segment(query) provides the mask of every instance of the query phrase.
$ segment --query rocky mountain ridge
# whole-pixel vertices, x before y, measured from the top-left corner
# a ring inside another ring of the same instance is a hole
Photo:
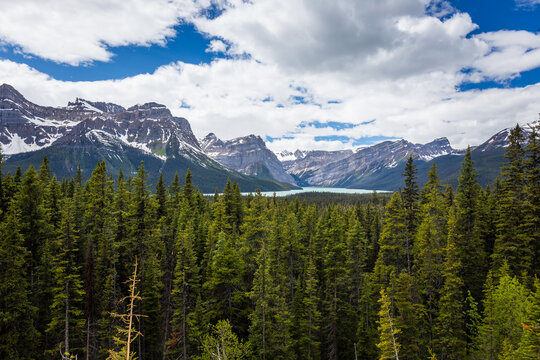
[[[464,151],[453,149],[447,138],[438,138],[426,144],[415,144],[405,140],[385,141],[375,145],[352,150],[330,151],[285,151],[275,154],[267,148],[265,141],[260,136],[250,135],[229,140],[221,140],[212,132],[199,141],[195,136],[187,119],[173,116],[169,109],[159,103],[151,102],[126,108],[112,103],[91,101],[79,98],[63,107],[40,106],[29,101],[10,85],[0,85],[0,142],[3,154],[8,155],[7,170],[31,165],[38,167],[44,154],[48,156],[58,177],[71,176],[80,162],[85,163],[83,171],[88,176],[98,160],[105,160],[113,175],[121,168],[126,174],[133,174],[142,159],[151,172],[151,180],[155,181],[161,171],[169,181],[177,171],[180,175],[189,168],[208,191],[212,191],[230,178],[239,182],[244,190],[249,191],[259,187],[264,190],[288,189],[293,185],[368,188],[394,190],[401,184],[400,173],[407,158],[411,155],[417,160],[420,178],[428,172],[426,166],[434,161],[445,166],[442,170],[450,183],[455,183]],[[508,142],[509,129],[504,129],[480,145],[473,148],[473,156],[483,168],[486,183],[494,179],[503,160],[502,155]],[[530,132],[530,128],[524,127],[525,132]]]
[[[414,144],[405,140],[385,141],[372,146],[347,151],[304,151],[298,150],[293,153],[289,150],[278,153],[284,159],[283,163],[286,170],[297,179],[297,183],[302,186],[319,186],[396,190],[402,182],[401,175],[405,161],[411,154],[415,159],[419,169],[419,176],[421,180],[426,178],[428,169],[435,161],[439,166],[440,172],[447,183],[456,185],[461,162],[466,151],[452,148],[447,138],[442,137],[425,144]],[[509,128],[500,131],[479,146],[471,147],[473,157],[482,173],[480,179],[483,185],[493,181],[499,173],[500,166],[504,161],[503,155],[508,142]],[[526,137],[532,132],[531,125],[527,125],[522,128]]]
[[[72,176],[78,164],[83,164],[83,173],[88,177],[98,160],[105,160],[109,169],[113,175],[121,169],[128,175],[132,175],[143,159],[150,174],[150,179],[154,184],[159,173],[163,173],[167,181],[171,181],[176,171],[182,176],[188,168],[192,169],[194,180],[198,178],[205,191],[214,191],[216,187],[222,187],[228,177],[237,182],[247,190],[263,189],[272,190],[287,189],[291,187],[271,178],[259,179],[241,174],[213,160],[204,153],[186,118],[176,117],[163,105],[151,102],[126,108],[112,103],[94,102],[78,98],[66,106],[58,108],[38,105],[29,101],[10,85],[4,84],[0,86],[0,142],[3,154],[8,155],[6,169],[13,169],[17,166],[24,168],[30,164],[37,167],[44,155],[48,156],[52,168],[58,177]]]
[[[214,133],[210,133],[204,138],[200,140],[201,147],[204,152],[213,159],[225,166],[247,175],[263,178],[272,178],[279,181],[296,185],[294,178],[284,170],[283,166],[275,154],[266,147],[266,144],[261,137],[254,135],[250,135],[229,140],[224,141],[218,138]]]

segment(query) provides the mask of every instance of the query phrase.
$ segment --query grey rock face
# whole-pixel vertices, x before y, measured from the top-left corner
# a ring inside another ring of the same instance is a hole
[[[174,143],[178,145],[180,153],[198,157],[204,156],[187,120],[182,118],[172,116],[171,112],[163,105],[155,103],[148,103],[131,107],[127,110],[119,105],[102,102],[93,102],[78,98],[63,108],[58,108],[39,106],[27,100],[10,85],[5,84],[0,87],[0,142],[4,153],[9,154],[21,153],[40,149],[55,144],[68,144],[74,142],[95,130],[108,134],[129,146],[137,148],[161,158],[165,158],[167,154],[167,145],[174,139]]]
[[[327,186],[345,186],[353,179],[368,175],[385,168],[394,168],[407,159],[409,155],[427,161],[439,156],[457,153],[451,146],[446,138],[439,138],[427,144],[414,144],[405,140],[387,141],[369,147],[357,149],[354,153],[351,149],[347,151],[312,151],[304,153],[296,151],[297,160],[285,161],[284,166],[288,172],[295,175],[308,185]]]
[[[265,143],[259,136],[251,135],[245,137],[241,137],[225,141],[219,140],[215,134],[211,133],[200,141],[201,147],[206,154],[223,165],[247,175],[255,176],[264,178],[269,177],[281,182],[296,184],[292,176],[285,171],[282,165],[274,153],[267,148]]]
[[[293,155],[297,159],[293,160],[287,160],[283,161],[283,166],[291,174],[299,175],[315,171],[328,164],[345,159],[353,154],[353,150],[333,151],[309,151],[303,152],[297,149]]]
[[[75,102],[68,102],[68,108],[72,109],[77,108],[84,110],[94,111],[107,113],[114,114],[125,111],[125,108],[119,105],[113,103],[97,102],[93,102],[80,98],[76,98]]]
[[[0,142],[3,152],[7,154],[12,154],[36,150],[50,145],[55,141],[71,131],[74,126],[80,122],[92,116],[94,112],[81,107],[71,109],[47,107],[37,105],[25,99],[19,92],[9,85],[5,84],[0,86]]]

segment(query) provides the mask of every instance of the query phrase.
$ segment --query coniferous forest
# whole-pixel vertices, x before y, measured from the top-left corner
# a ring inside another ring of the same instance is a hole
[[[403,189],[389,196],[374,195],[355,203],[324,200],[316,201],[263,196],[259,193],[242,197],[238,184],[227,182],[222,194],[205,197],[192,185],[190,172],[166,185],[162,180],[150,188],[143,163],[135,177],[109,177],[104,162],[99,162],[86,182],[79,171],[75,178],[58,180],[53,176],[45,158],[40,168],[0,175],[0,359],[16,359],[412,359],[532,359],[540,359],[540,284],[539,277],[540,207],[540,176],[538,128],[526,140],[519,126],[512,130],[499,179],[485,188],[480,187],[469,150],[465,158],[456,190],[440,183],[435,164],[424,187],[417,184],[415,163],[410,157],[403,172]]]

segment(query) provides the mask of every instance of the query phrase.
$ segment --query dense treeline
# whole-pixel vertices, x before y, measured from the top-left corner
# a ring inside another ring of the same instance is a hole
[[[482,190],[469,151],[465,157],[456,191],[441,184],[434,165],[427,184],[419,190],[412,157],[405,166],[403,190],[382,201],[374,194],[371,201],[317,205],[303,201],[253,195],[242,197],[238,185],[228,182],[222,194],[207,199],[192,185],[189,171],[182,186],[178,177],[167,187],[161,179],[151,192],[143,164],[134,178],[109,178],[104,163],[98,163],[90,179],[83,184],[80,173],[71,180],[56,181],[45,159],[38,172],[32,166],[24,173],[0,175],[0,359],[86,359],[125,358],[125,333],[126,296],[134,302],[135,327],[141,334],[129,345],[140,359],[429,359],[539,359],[540,344],[539,222],[540,191],[538,132],[534,130],[526,144],[519,126],[512,131],[500,180]]]

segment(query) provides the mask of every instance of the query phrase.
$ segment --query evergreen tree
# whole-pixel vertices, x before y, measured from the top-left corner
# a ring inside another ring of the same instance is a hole
[[[143,338],[144,342],[140,354],[146,359],[152,359],[156,360],[162,358],[162,341],[161,337],[162,333],[161,328],[162,324],[161,297],[161,270],[159,261],[157,257],[157,252],[150,252],[147,256],[145,263],[145,267],[144,278],[141,282],[144,289],[144,295],[141,304],[141,311],[144,316],[141,320],[141,331],[145,331]]]
[[[297,338],[296,353],[298,358],[311,359],[315,360],[320,358],[320,336],[319,332],[320,328],[321,314],[319,310],[320,299],[318,295],[319,291],[315,265],[312,256],[309,256],[308,263],[305,270],[302,296],[298,296],[301,300],[300,305],[301,313],[298,320],[299,324]],[[296,313],[300,312],[297,309]]]
[[[115,301],[110,295],[114,285],[110,283],[115,274],[110,269],[115,257],[111,257],[112,248],[108,232],[108,222],[110,218],[108,214],[110,199],[108,193],[106,170],[105,162],[99,162],[86,185],[88,198],[84,215],[85,255],[85,280],[84,289],[86,296],[86,306],[85,310],[87,338],[86,353],[88,358],[95,358],[98,351],[103,349],[99,346],[99,340],[109,342],[109,337],[112,326],[109,314]]]
[[[464,358],[466,346],[466,342],[463,306],[464,300],[462,295],[464,284],[460,277],[461,267],[460,256],[455,244],[457,235],[456,232],[457,229],[454,211],[451,211],[448,223],[449,230],[448,237],[448,241],[445,250],[445,259],[443,273],[444,284],[441,291],[441,296],[439,302],[439,314],[436,320],[435,329],[435,342],[439,359],[444,360],[446,359],[459,360]]]
[[[402,358],[412,360],[419,359],[419,339],[420,335],[419,328],[420,323],[418,314],[419,310],[415,300],[412,276],[404,269],[395,280],[393,287],[395,290],[395,297],[394,301],[397,312],[395,320],[396,326],[401,330],[397,337],[401,346],[400,351]]]
[[[53,300],[51,304],[52,319],[46,331],[56,338],[54,349],[50,349],[51,354],[55,354],[60,348],[60,352],[69,358],[77,354],[82,357],[81,351],[84,347],[84,327],[85,323],[83,302],[84,298],[83,282],[81,276],[81,267],[79,261],[79,251],[78,230],[75,225],[73,206],[70,198],[63,201],[59,233],[54,246],[53,269],[55,285],[53,289]]]
[[[459,178],[459,185],[457,191],[457,199],[456,228],[454,232],[457,250],[459,253],[459,259],[462,266],[461,274],[465,287],[470,290],[472,294],[475,298],[479,298],[481,294],[485,276],[485,256],[484,251],[485,247],[481,237],[481,220],[479,217],[479,201],[481,189],[477,182],[478,175],[473,167],[470,146],[466,152]]]
[[[43,334],[49,321],[49,314],[50,288],[52,284],[49,264],[51,260],[50,241],[54,236],[48,223],[43,199],[44,189],[34,168],[30,166],[27,170],[14,200],[19,218],[19,230],[24,239],[24,246],[29,252],[29,256],[26,262],[26,271],[30,293],[31,304],[39,310],[34,313],[34,327]],[[44,335],[41,339],[43,343],[35,345],[44,349],[51,345],[47,343],[47,339]]]
[[[380,341],[377,345],[381,353],[379,359],[381,360],[392,359],[399,360],[399,354],[400,346],[397,340],[397,335],[401,332],[396,326],[395,321],[391,315],[391,303],[384,289],[381,289],[380,294],[381,296],[379,300],[380,305],[379,318],[379,325],[378,329],[380,338]]]
[[[379,242],[379,251],[377,260],[374,271],[379,280],[380,287],[385,287],[389,285],[392,278],[401,272],[402,269],[409,270],[408,266],[407,251],[407,233],[404,210],[402,204],[401,197],[398,193],[394,193],[390,201],[387,206],[384,221],[383,230]]]
[[[246,264],[244,259],[242,259],[237,248],[234,246],[233,235],[228,235],[224,232],[220,232],[209,264],[209,268],[206,281],[202,287],[205,292],[206,306],[208,321],[215,321],[221,319],[228,319],[233,325],[240,322],[240,317],[244,316],[243,309],[246,299],[246,291],[240,287],[243,283],[242,278]]]
[[[464,316],[465,314],[466,338],[467,336],[466,356],[468,357],[477,352],[478,348],[478,339],[479,331],[482,319],[478,310],[478,304],[472,296],[470,292],[471,291],[467,291],[467,296],[465,300],[465,309]]]
[[[407,270],[409,274],[411,273],[412,263],[412,250],[413,246],[412,242],[414,238],[418,224],[419,200],[419,192],[416,174],[417,172],[416,166],[414,165],[412,155],[410,155],[405,166],[405,172],[403,173],[405,186],[401,192],[406,226],[405,239],[407,262]]]
[[[213,328],[211,333],[207,334],[202,341],[202,345],[203,351],[200,357],[195,358],[198,360],[220,360],[224,359],[233,360],[240,360],[248,357],[250,353],[249,349],[249,345],[242,342],[233,331],[229,322],[225,320],[220,320]]]
[[[523,328],[522,323],[526,323],[528,303],[528,298],[527,289],[521,285],[516,277],[512,277],[508,274],[509,270],[507,265],[503,264],[500,277],[498,281],[498,285],[495,285],[493,277],[489,273],[486,285],[486,294],[484,302],[484,320],[479,332],[480,355],[492,359],[497,359],[506,349],[506,352],[516,348],[519,344],[523,333]]]
[[[24,239],[19,231],[20,227],[18,220],[20,216],[15,205],[12,203],[9,207],[0,226],[0,237],[3,241],[0,250],[0,358],[9,359],[30,359],[40,356],[38,345],[39,334],[34,327],[33,318],[36,308],[31,303],[25,264],[29,255],[24,245]]]
[[[265,244],[263,241],[260,248],[259,254],[257,259],[258,267],[255,273],[251,295],[255,303],[255,307],[251,316],[250,335],[250,341],[257,357],[263,359],[290,359],[292,355],[291,341],[290,336],[290,317],[286,302],[281,294],[282,292],[279,285],[275,281],[270,270],[272,262]]]
[[[325,311],[323,315],[326,320],[326,325],[323,330],[326,338],[327,355],[328,359],[337,359],[343,357],[351,357],[354,347],[353,343],[354,339],[354,333],[349,332],[354,329],[354,316],[351,316],[352,307],[348,301],[348,288],[349,284],[348,272],[345,266],[347,259],[347,245],[344,232],[344,222],[341,216],[336,209],[330,209],[329,226],[325,233],[324,261],[323,265],[324,269],[324,301]]]
[[[502,169],[502,175],[500,203],[500,209],[499,218],[497,224],[497,235],[493,257],[494,265],[496,269],[500,268],[505,261],[507,261],[513,274],[519,276],[525,273],[532,273],[531,269],[533,253],[530,235],[524,228],[523,222],[525,205],[524,200],[525,195],[524,186],[525,177],[524,164],[524,151],[522,144],[524,140],[522,130],[517,124],[516,128],[512,129],[509,136],[509,144],[506,150],[505,157],[508,161]]]
[[[42,186],[45,188],[47,187],[49,182],[51,179],[51,170],[49,165],[48,158],[44,155],[39,171],[39,180]]]
[[[193,192],[192,175],[190,169],[188,169],[186,173],[185,179],[185,183],[183,189],[183,197],[187,203],[190,209],[192,209],[194,205],[194,196]]]
[[[423,329],[425,340],[428,346],[432,347],[431,342],[433,338],[434,321],[437,315],[437,311],[440,293],[443,282],[442,272],[443,270],[443,250],[446,244],[447,233],[446,212],[442,199],[436,165],[434,163],[428,175],[429,180],[423,190],[424,194],[424,203],[422,206],[422,219],[417,233],[417,237],[415,241],[415,259],[414,266],[415,278],[421,303],[425,307],[426,313],[426,323]]]
[[[525,189],[524,216],[521,231],[526,233],[530,238],[529,240],[532,246],[532,261],[531,274],[540,277],[540,189],[540,141],[539,137],[540,131],[540,122],[537,122],[533,127],[528,139],[527,152],[527,156],[524,162],[525,173]]]
[[[532,360],[540,358],[540,280],[535,279],[535,292],[531,294],[529,302],[529,308],[527,309],[526,320],[522,323],[523,331],[516,358],[520,360]]]
[[[156,212],[156,216],[158,220],[162,218],[162,217],[166,215],[166,205],[167,201],[166,194],[166,190],[164,182],[162,173],[160,173],[156,187],[156,200],[157,204]]]
[[[199,271],[195,252],[193,248],[194,236],[192,227],[188,224],[185,230],[178,230],[176,246],[178,250],[177,260],[174,277],[174,286],[172,294],[172,298],[174,311],[172,329],[172,338],[169,342],[169,354],[178,356],[183,359],[189,358],[192,351],[190,351],[195,339],[191,338],[193,331],[191,331],[189,319],[196,306],[200,286]]]

